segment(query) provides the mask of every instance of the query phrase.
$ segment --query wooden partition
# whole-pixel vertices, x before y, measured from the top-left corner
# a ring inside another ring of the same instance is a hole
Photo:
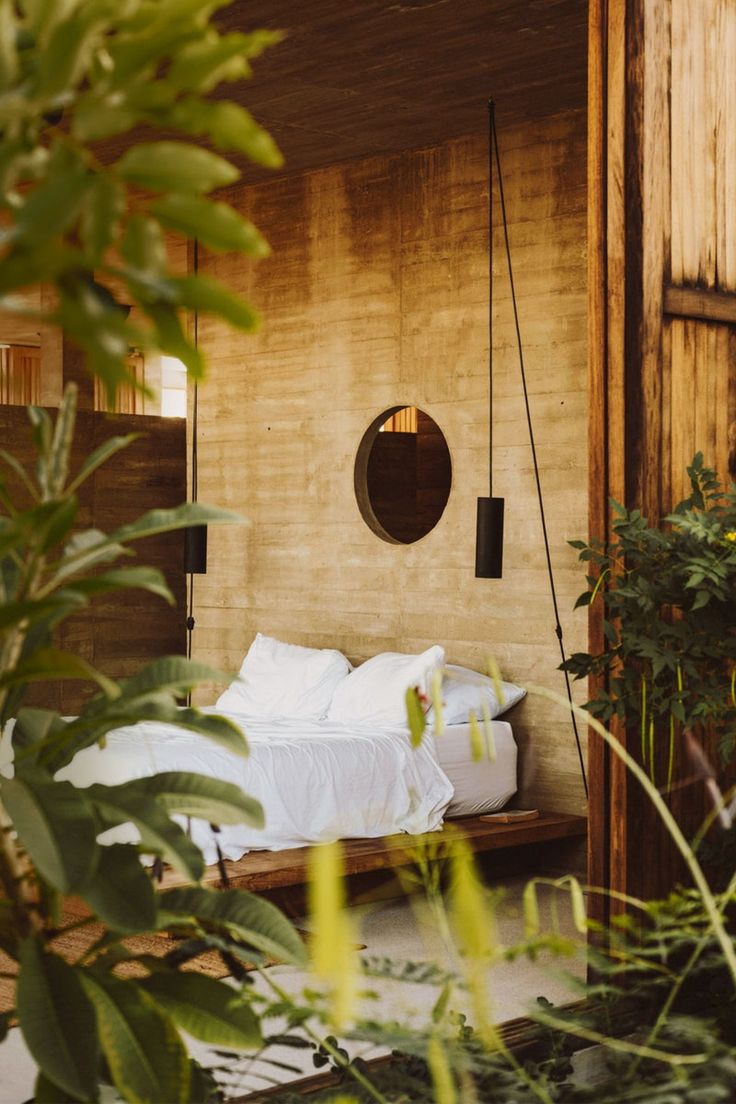
[[[108,438],[119,434],[140,433],[140,438],[97,470],[80,490],[79,525],[109,531],[131,521],[149,509],[172,507],[186,501],[186,448],[184,419],[115,415],[80,410],[78,414],[72,465],[73,472],[94,448]],[[137,557],[126,562],[155,566],[162,570],[177,602],[174,607],[145,592],[132,590],[97,598],[89,609],[67,621],[59,631],[58,645],[87,660],[108,676],[118,678],[133,675],[144,663],[166,654],[185,653],[185,578],[183,568],[183,539],[180,532],[147,538],[131,546]],[[35,463],[25,407],[0,405],[0,439],[4,448],[28,467]],[[33,692],[33,703],[57,709],[66,714],[74,714],[94,687],[72,681],[39,685]]]
[[[736,416],[736,208],[733,201],[736,166],[736,5],[730,0],[590,0],[589,161],[590,207],[590,526],[594,535],[610,534],[609,494],[654,520],[664,517],[689,489],[684,468],[697,450],[727,480],[729,428]],[[640,897],[665,894],[682,871],[675,853],[639,786],[596,739],[590,753],[592,780],[598,799],[591,807],[591,880]],[[679,787],[670,800],[685,832],[692,833],[704,814],[707,800],[701,784]],[[680,745],[675,778],[682,782],[692,773]],[[595,614],[591,623],[592,648],[597,649],[602,626]],[[639,734],[619,732],[636,756]],[[605,899],[597,899],[605,920]]]
[[[564,691],[543,553],[500,228],[495,239],[494,491],[507,499],[505,575],[499,582],[474,578],[475,497],[487,494],[488,412],[488,174],[486,137],[479,135],[431,148],[339,165],[232,191],[229,197],[264,230],[274,256],[254,267],[228,256],[205,256],[201,266],[256,303],[265,318],[256,338],[239,336],[216,322],[200,319],[199,335],[211,369],[199,396],[199,498],[242,511],[250,525],[211,531],[208,573],[196,582],[195,655],[222,668],[236,670],[256,631],[310,646],[336,646],[357,663],[383,650],[416,652],[440,641],[449,660],[481,668],[488,653],[495,655],[508,679]],[[567,540],[587,534],[586,429],[585,117],[582,110],[501,130],[500,138],[530,388],[564,626],[571,651],[585,646],[585,618],[571,607],[586,583]],[[452,492],[439,525],[412,545],[390,545],[373,534],[360,515],[353,488],[353,465],[363,432],[383,410],[403,404],[421,408],[435,420],[447,438],[452,461]],[[569,714],[532,697],[510,716],[522,751],[522,800],[560,811],[581,812],[583,793]]]

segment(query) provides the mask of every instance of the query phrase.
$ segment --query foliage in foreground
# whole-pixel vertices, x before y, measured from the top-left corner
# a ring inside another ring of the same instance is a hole
[[[534,880],[525,892],[526,939],[506,949],[494,938],[494,899],[475,876],[471,858],[460,845],[439,857],[436,844],[428,840],[417,846],[417,878],[431,922],[446,934],[449,969],[421,961],[402,963],[364,958],[350,979],[345,977],[346,946],[336,945],[334,926],[330,932],[333,961],[343,963],[324,989],[291,996],[265,971],[262,1023],[276,1023],[260,1050],[243,1059],[224,1050],[212,1071],[224,1088],[234,1086],[243,1072],[268,1077],[273,1046],[312,1050],[315,1067],[331,1067],[335,1087],[310,1096],[309,1100],[346,1104],[584,1104],[596,1101],[608,1104],[725,1104],[736,1098],[736,983],[700,893],[682,891],[659,903],[628,902],[633,914],[613,922],[609,954],[588,951],[597,979],[589,984],[571,976],[580,1000],[557,1009],[542,997],[529,1011],[529,1026],[513,1035],[513,1047],[488,1020],[493,985],[487,971],[494,962],[571,957],[582,949],[561,932],[557,919],[567,904],[580,928],[580,888],[573,879]],[[430,986],[431,1016],[421,1025],[387,1022],[380,1015],[380,993],[370,992],[377,980]],[[336,984],[362,993],[339,1037],[324,1033],[335,1030]],[[547,927],[540,922],[536,888],[544,881],[556,898]],[[372,1046],[392,1047],[392,1060],[367,1064],[359,1055]],[[721,916],[736,903],[736,879],[725,893],[713,899]],[[278,1098],[281,1104],[295,1104],[304,1099],[285,1084]],[[438,868],[449,867],[449,890],[441,893]],[[336,900],[334,887],[322,887],[326,899]],[[280,1056],[271,1066],[283,1071],[285,1064]]]
[[[163,239],[166,232],[211,248],[262,258],[269,248],[254,226],[226,203],[207,198],[208,193],[238,180],[241,170],[216,151],[232,152],[267,168],[280,165],[282,158],[272,139],[241,105],[211,95],[218,85],[248,77],[250,61],[281,36],[272,31],[220,34],[209,19],[228,0],[4,0],[0,4],[0,205],[3,215],[0,242],[0,306],[59,326],[84,349],[88,369],[105,383],[111,399],[119,383],[131,377],[125,361],[130,347],[160,351],[182,360],[194,377],[203,375],[203,358],[188,337],[180,317],[182,308],[217,316],[245,332],[254,329],[258,318],[251,308],[209,276],[172,272]],[[42,285],[51,290],[43,312],[32,311],[20,293]],[[138,126],[151,140],[122,139]]]
[[[141,720],[174,721],[244,756],[248,750],[242,733],[220,718],[177,708],[178,699],[213,672],[178,657],[160,659],[119,684],[53,644],[57,627],[97,595],[138,587],[171,602],[163,576],[151,569],[118,565],[135,541],[152,534],[228,518],[203,506],[154,511],[112,533],[77,530],[78,489],[97,467],[131,441],[113,437],[69,472],[76,394],[69,387],[55,424],[41,408],[28,411],[39,462],[33,474],[2,452],[6,476],[0,484],[0,726],[14,716],[14,729],[2,736],[6,765],[0,785],[0,952],[15,1007],[0,1019],[0,1037],[15,1017],[38,1068],[37,1101],[95,1101],[106,1084],[131,1101],[199,1101],[209,1097],[208,1081],[187,1053],[180,1031],[219,1045],[251,1047],[261,1038],[241,960],[256,963],[266,955],[300,963],[305,955],[301,939],[276,908],[244,892],[213,893],[200,886],[203,858],[175,818],[193,816],[213,822],[261,822],[261,809],[231,784],[177,771],[126,784],[77,789],[62,774],[80,751],[103,743],[111,729]],[[219,33],[210,20],[221,0],[0,0],[0,307],[59,327],[84,350],[87,369],[105,384],[110,399],[127,375],[126,358],[131,346],[177,356],[196,378],[204,362],[186,334],[183,311],[213,314],[247,332],[258,322],[251,308],[207,276],[171,272],[164,234],[260,258],[269,251],[258,231],[229,206],[207,194],[238,179],[239,169],[214,150],[233,152],[264,166],[279,165],[280,152],[243,107],[213,95],[218,85],[249,75],[249,61],[279,37],[274,32]],[[27,705],[26,688],[36,681],[92,678],[100,690],[74,721]],[[180,967],[208,947],[222,956],[241,988]],[[95,942],[71,964],[57,952],[55,938],[96,921]],[[123,939],[148,931],[178,936],[164,959],[134,953]],[[140,861],[142,851],[165,862],[183,877],[181,888],[157,890]],[[141,843],[100,843],[101,832],[133,824]],[[62,909],[69,894],[82,899],[91,916],[72,922]],[[44,286],[43,309],[30,308],[28,291]],[[152,140],[130,142],[124,137],[142,125]]]
[[[178,656],[156,660],[122,683],[112,682],[79,658],[53,647],[53,633],[65,618],[81,610],[96,595],[137,587],[173,602],[162,574],[154,569],[116,564],[140,538],[193,524],[231,520],[224,512],[197,505],[151,512],[109,534],[96,530],[76,530],[78,488],[99,465],[131,441],[114,437],[88,457],[76,474],[68,471],[74,424],[74,387],[69,387],[55,425],[43,409],[28,410],[38,457],[35,478],[15,464],[16,492],[31,502],[22,507],[3,483],[0,491],[0,725],[12,717],[12,766],[0,780],[0,949],[6,957],[6,978],[15,980],[15,1007],[0,1018],[3,1036],[15,1017],[39,1070],[36,1101],[95,1101],[103,1084],[113,1083],[124,1100],[182,1102],[206,1099],[209,1091],[204,1075],[188,1054],[180,1030],[211,1044],[249,1048],[259,1044],[261,1035],[241,962],[258,963],[267,955],[298,964],[306,957],[300,936],[274,906],[244,891],[217,892],[197,885],[203,872],[203,856],[174,817],[197,817],[213,823],[262,824],[262,809],[233,784],[178,770],[116,785],[75,786],[62,775],[77,754],[103,742],[110,730],[139,721],[170,722],[197,732],[240,756],[248,753],[242,731],[224,718],[178,707],[177,698],[216,672]],[[74,720],[23,703],[28,684],[50,678],[93,679],[100,689]],[[73,964],[65,960],[54,940],[98,921],[103,925],[88,950]],[[181,970],[205,950],[213,950],[242,984],[236,989],[202,972]],[[147,932],[168,933],[180,941],[161,959],[124,944],[126,937]],[[184,878],[181,887],[158,890],[141,862],[141,853],[157,856]],[[132,823],[139,833],[140,843],[100,843],[101,833]],[[70,894],[82,899],[90,911],[88,918],[63,914],[63,899]],[[132,962],[143,968],[129,977]]]

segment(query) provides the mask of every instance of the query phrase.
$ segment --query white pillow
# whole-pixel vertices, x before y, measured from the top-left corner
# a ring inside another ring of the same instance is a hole
[[[281,642],[258,633],[240,667],[239,678],[217,699],[216,708],[227,712],[247,714],[254,717],[316,719],[323,718],[326,714],[336,687],[350,672],[350,663],[338,650],[308,648]]]
[[[341,682],[335,691],[327,716],[328,720],[344,722],[371,723],[380,726],[407,726],[406,690],[416,686],[423,695],[428,693],[434,671],[444,663],[444,650],[436,644],[418,656],[395,653],[382,653],[366,661]]]
[[[497,694],[494,680],[473,670],[459,666],[447,665],[442,685],[443,713],[443,724],[467,724],[471,710],[479,720],[482,715],[482,708],[485,703],[491,720],[504,713],[523,698],[526,694],[526,690],[514,684],[506,682],[500,682],[502,701]],[[433,710],[429,709],[428,720],[432,718]]]

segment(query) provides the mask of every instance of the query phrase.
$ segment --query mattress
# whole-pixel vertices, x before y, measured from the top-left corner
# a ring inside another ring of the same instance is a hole
[[[475,816],[500,810],[517,790],[517,750],[510,723],[496,720],[491,722],[492,735],[495,746],[495,761],[485,756],[477,762],[473,760],[470,738],[470,725],[462,724],[445,726],[443,730],[434,740],[439,764],[453,786],[454,794],[447,811],[447,817]]]
[[[266,826],[259,830],[245,825],[223,825],[216,839],[225,858],[235,860],[251,849],[281,850],[333,839],[378,837],[399,832],[418,834],[440,828],[454,790],[439,764],[433,738],[426,739],[419,748],[412,748],[407,729],[351,725],[330,721],[258,720],[228,713],[243,729],[249,742],[250,756],[242,759],[203,737],[171,725],[147,722],[109,732],[104,751],[95,746],[85,749],[56,777],[68,779],[80,787],[95,783],[116,784],[162,771],[178,770],[195,772],[234,782],[263,805]],[[216,846],[211,827],[203,821],[191,820],[191,834],[208,864],[216,861]],[[115,829],[115,841],[133,842],[139,838],[133,825]]]

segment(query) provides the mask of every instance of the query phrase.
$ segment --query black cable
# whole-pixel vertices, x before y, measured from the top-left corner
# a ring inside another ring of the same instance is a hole
[[[489,289],[488,312],[488,336],[489,346],[488,357],[489,379],[489,498],[493,498],[493,427],[494,423],[493,410],[493,155],[494,151],[493,136],[495,132],[495,105],[493,100],[489,100],[488,171],[488,184],[489,188],[488,201],[488,279]]]
[[[198,428],[197,424],[198,412],[198,385],[195,378],[193,397],[191,452],[191,503],[197,503],[198,483],[198,459],[197,450]],[[192,636],[195,623],[194,614],[194,574],[189,572],[189,581],[186,626],[187,630],[187,658],[192,659]],[[199,255],[198,240],[195,238],[193,246],[193,269],[196,277],[199,269]],[[193,328],[194,348],[198,349],[198,312],[195,308],[193,319]],[[187,695],[187,705],[191,705],[191,691]]]
[[[558,639],[563,666],[567,658],[563,641],[563,632],[560,620],[549,542],[540,476],[529,400],[519,319],[509,239],[506,209],[497,132],[492,100],[490,102],[491,135],[494,149],[499,188],[499,193],[507,263],[515,324],[523,393],[542,528],[548,575],[555,619],[555,633]],[[580,737],[574,710],[569,673],[564,670],[565,681],[586,799],[588,798],[588,785]]]

